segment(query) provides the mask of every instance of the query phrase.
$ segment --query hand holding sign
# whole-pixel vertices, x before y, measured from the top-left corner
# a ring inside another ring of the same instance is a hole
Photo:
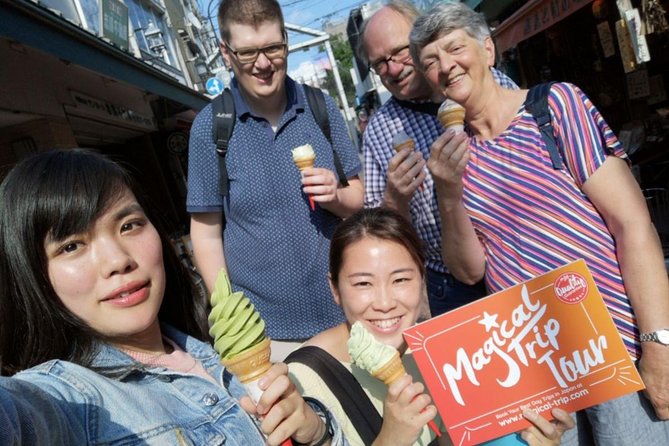
[[[643,388],[640,377],[625,348],[584,261],[580,260],[541,276],[410,328],[403,333],[454,443],[464,445],[477,444],[527,427],[529,423],[522,416],[524,409],[532,409],[547,417],[556,406],[569,411],[576,411]]]

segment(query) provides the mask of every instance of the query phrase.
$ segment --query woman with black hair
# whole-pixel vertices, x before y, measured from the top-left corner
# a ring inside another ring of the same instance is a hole
[[[276,364],[259,384],[264,391],[257,406],[252,404],[238,381],[220,365],[217,354],[205,340],[204,326],[195,315],[193,286],[165,236],[156,226],[144,199],[123,168],[102,156],[85,150],[66,150],[41,153],[16,165],[0,187],[0,372],[0,444],[235,444],[240,445],[279,444],[288,437],[306,444],[343,443],[337,428],[320,421],[329,417],[316,400],[305,403],[289,380],[286,365]],[[258,425],[246,412],[260,416]]]

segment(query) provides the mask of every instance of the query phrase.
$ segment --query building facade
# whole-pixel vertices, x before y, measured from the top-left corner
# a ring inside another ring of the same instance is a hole
[[[187,232],[187,215],[185,211],[185,182],[188,130],[197,112],[209,102],[205,82],[222,67],[211,23],[198,12],[195,0],[43,0],[36,2],[25,0],[4,1],[0,2],[0,112],[0,164],[7,168],[31,153],[56,148],[86,147],[99,151],[123,162],[135,170],[173,232]]]

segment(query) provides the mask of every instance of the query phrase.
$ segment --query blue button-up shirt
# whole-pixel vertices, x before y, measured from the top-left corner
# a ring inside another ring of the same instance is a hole
[[[302,192],[301,175],[292,158],[291,149],[309,143],[316,153],[315,167],[326,168],[336,173],[332,148],[311,113],[301,85],[286,78],[287,106],[274,132],[267,120],[254,114],[243,100],[236,82],[231,87],[237,116],[226,159],[229,182],[229,194],[226,200],[218,192],[219,168],[212,133],[212,106],[207,106],[196,117],[190,136],[187,210],[191,213],[224,211],[226,224],[223,236],[226,264],[234,291],[243,291],[256,307],[266,322],[269,336],[278,340],[305,339],[344,321],[343,314],[332,298],[327,279],[330,238],[340,218],[319,206],[313,211],[309,208],[308,197]],[[348,135],[345,123],[332,98],[325,95],[334,148],[339,155],[345,174],[349,178],[359,174],[362,168],[359,157]]]

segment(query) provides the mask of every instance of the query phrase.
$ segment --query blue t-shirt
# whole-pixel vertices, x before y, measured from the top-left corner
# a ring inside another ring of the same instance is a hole
[[[312,213],[307,197],[302,191],[301,174],[293,162],[291,149],[309,143],[316,153],[315,167],[325,167],[335,172],[332,149],[309,109],[302,86],[286,78],[287,105],[275,132],[267,120],[253,114],[245,103],[234,80],[231,87],[237,117],[226,160],[229,182],[229,194],[225,201],[218,191],[219,171],[212,130],[212,108],[209,104],[196,117],[191,131],[189,153],[187,210],[191,213],[224,211],[226,223],[223,236],[226,264],[234,291],[244,291],[266,322],[268,335],[275,339],[306,339],[343,321],[343,314],[333,300],[327,281],[329,246],[332,233],[341,219],[318,206]],[[360,159],[348,135],[345,123],[333,100],[325,95],[334,147],[340,157],[347,179],[357,175],[361,169]]]

